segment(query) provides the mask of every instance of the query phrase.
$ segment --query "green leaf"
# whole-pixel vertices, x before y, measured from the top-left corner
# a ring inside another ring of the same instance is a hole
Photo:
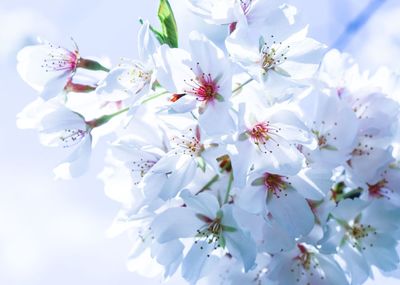
[[[160,21],[162,30],[162,34],[161,34],[163,42],[161,43],[165,43],[167,44],[172,48],[177,48],[178,46],[178,36],[177,27],[173,12],[168,0],[160,0],[160,3],[158,11],[158,17]]]

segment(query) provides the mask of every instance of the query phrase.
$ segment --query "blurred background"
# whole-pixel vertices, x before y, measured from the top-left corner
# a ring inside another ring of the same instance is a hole
[[[108,56],[114,64],[121,57],[135,58],[137,54],[136,34],[139,28],[139,17],[157,23],[156,17],[158,1],[126,0],[34,0],[0,0],[0,119],[0,285],[91,284],[101,285],[112,284],[159,284],[161,280],[147,279],[127,271],[126,262],[131,244],[127,235],[108,240],[105,233],[120,206],[106,197],[103,192],[103,185],[95,178],[102,169],[106,142],[99,143],[94,153],[91,170],[84,177],[70,181],[55,181],[51,170],[68,154],[59,149],[52,149],[41,146],[34,131],[17,130],[14,117],[26,105],[35,99],[37,94],[20,79],[16,71],[16,54],[20,48],[34,42],[37,36],[71,48],[70,36],[79,44],[82,55]],[[287,0],[299,8],[301,21],[309,23],[311,36],[331,46],[336,45],[353,55],[363,68],[375,69],[382,64],[398,70],[400,63],[400,0],[379,1],[363,0]],[[207,26],[197,17],[189,14],[183,0],[170,0],[176,14],[182,40],[190,30]],[[367,284],[400,284],[394,279],[376,274],[376,279]],[[350,31],[358,30],[347,37],[340,37],[351,22]],[[168,284],[180,284],[181,280],[170,280]],[[353,20],[361,14],[361,22]],[[208,36],[213,37],[214,32],[210,31]],[[365,25],[360,25],[366,19]]]

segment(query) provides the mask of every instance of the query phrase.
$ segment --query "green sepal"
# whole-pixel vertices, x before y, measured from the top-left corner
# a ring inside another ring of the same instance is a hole
[[[230,226],[222,225],[222,230],[226,232],[235,232],[238,230],[235,228]]]
[[[248,133],[246,132],[244,132],[240,134],[238,138],[240,142],[241,141],[244,141],[248,139],[249,137]]]
[[[94,60],[88,59],[80,58],[77,65],[77,68],[81,68],[89,70],[98,71],[102,71],[109,72],[110,70],[102,65],[98,62]]]
[[[260,186],[265,185],[265,178],[263,177],[261,177],[256,179],[250,184],[253,186]]]
[[[200,169],[204,172],[206,171],[206,163],[203,157],[197,157],[197,164]]]
[[[218,100],[216,101],[222,102],[226,101],[225,100],[223,96],[217,93],[215,96],[215,98]]]
[[[202,221],[206,223],[208,223],[212,222],[212,219],[211,219],[205,215],[199,213],[198,212],[195,216]]]
[[[223,248],[225,248],[226,242],[226,241],[223,235],[220,235],[219,238],[218,242],[220,247]]]
[[[335,151],[339,150],[335,147],[331,145],[325,145],[320,148],[322,149],[328,150]]]
[[[287,77],[291,77],[291,76],[287,71],[282,68],[278,66],[275,66],[274,69],[275,71],[283,76]]]

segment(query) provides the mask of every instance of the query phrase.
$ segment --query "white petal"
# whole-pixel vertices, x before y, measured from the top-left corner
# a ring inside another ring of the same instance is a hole
[[[145,21],[142,25],[139,31],[138,36],[138,50],[139,58],[144,62],[146,62],[149,57],[156,52],[158,47],[159,47],[159,44],[153,33],[153,32],[150,31],[150,25],[148,21]]]
[[[152,223],[151,227],[158,242],[163,243],[180,238],[193,237],[197,234],[197,230],[200,229],[204,222],[197,218],[195,214],[196,214],[192,209],[185,207],[179,207],[177,208],[172,208],[168,209],[157,216]]]
[[[204,113],[200,115],[199,120],[199,124],[202,129],[210,136],[221,135],[227,135],[232,134],[235,130],[235,124],[229,112],[229,105],[221,102],[214,102],[208,104]]]
[[[272,218],[264,224],[263,230],[264,234],[263,248],[269,253],[273,254],[278,253],[283,251],[287,251],[293,248],[295,244],[294,238],[289,235],[286,230],[282,228],[281,224]]]
[[[270,194],[268,198],[267,206],[274,219],[290,234],[294,237],[298,237],[300,235],[305,235],[309,233],[314,225],[314,216],[308,204],[305,199],[294,190],[292,188],[288,188],[278,193],[279,198],[274,195]]]
[[[189,80],[195,77],[193,73],[190,69],[186,64],[190,61],[190,54],[182,49],[170,49],[167,45],[163,45],[158,49],[157,60],[157,79],[162,86],[172,93],[185,93],[184,90],[188,88],[188,87],[184,80]]]
[[[245,187],[245,188],[241,190],[238,194],[237,200],[235,201],[239,207],[249,212],[250,213],[255,213],[253,214],[261,213],[265,211],[266,199],[266,194],[265,187]]]
[[[46,44],[40,44],[36,45],[28,46],[19,51],[17,58],[18,62],[17,69],[23,80],[25,81],[36,90],[41,91],[48,81],[54,78],[62,76],[66,78],[71,73],[68,71],[52,71],[46,72],[46,70],[43,66],[45,58],[50,59],[49,54],[53,53],[55,48],[53,48]],[[67,51],[59,47],[58,51],[65,51],[66,54]]]
[[[174,240],[169,242],[161,244],[155,242],[152,246],[151,251],[152,256],[156,258],[157,262],[164,266],[166,269],[165,276],[171,276],[177,268],[176,264],[177,266],[181,262],[182,258],[182,254],[184,247],[181,242],[177,240]]]
[[[205,192],[199,193],[201,194],[195,195],[191,194],[188,190],[183,190],[180,196],[184,201],[187,207],[188,207],[197,213],[203,214],[204,215],[213,220],[216,216],[217,212],[220,208],[218,201],[215,196]]]
[[[226,245],[229,251],[235,258],[240,259],[243,263],[245,272],[252,269],[255,264],[255,260],[257,252],[255,243],[250,234],[240,229],[233,217],[232,212],[232,205],[225,205],[222,209],[224,214],[223,216],[222,223],[227,226],[234,227],[236,230],[233,232],[228,231],[224,231],[223,234],[226,240]]]
[[[82,140],[80,144],[74,151],[67,159],[67,160],[55,168],[53,171],[56,177],[62,179],[68,179],[77,177],[85,173],[89,167],[92,145],[91,147],[92,141],[91,137],[87,137]]]
[[[47,82],[42,91],[39,95],[45,100],[49,100],[52,98],[64,93],[64,88],[67,82],[67,78],[65,74],[61,75],[53,78]]]
[[[209,259],[208,254],[210,254],[213,249],[213,244],[211,244],[206,241],[200,241],[194,244],[193,244],[191,248],[185,257],[182,264],[182,276],[191,284],[196,284],[197,280],[201,277],[202,270],[204,266],[205,266]]]
[[[214,78],[218,76],[222,75],[228,71],[228,61],[224,57],[224,53],[213,43],[207,38],[201,34],[196,31],[192,31],[189,36],[190,41],[189,42],[191,50],[191,54],[193,63],[199,62],[200,69],[206,74],[211,74]]]

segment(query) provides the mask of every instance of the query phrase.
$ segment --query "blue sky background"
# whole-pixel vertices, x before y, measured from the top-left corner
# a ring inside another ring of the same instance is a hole
[[[112,239],[106,239],[105,232],[120,206],[104,195],[102,185],[95,177],[102,169],[106,140],[96,147],[91,170],[84,177],[70,181],[54,181],[52,170],[67,154],[61,150],[42,147],[34,131],[17,130],[14,117],[23,107],[36,98],[37,94],[19,78],[15,68],[17,50],[30,43],[38,36],[69,47],[71,35],[78,42],[82,55],[107,56],[115,63],[121,57],[136,58],[136,34],[139,27],[138,18],[142,17],[156,23],[157,0],[96,0],[79,1],[75,0],[0,0],[0,14],[0,126],[0,283],[5,285],[88,284],[104,285],[109,284],[159,284],[161,280],[149,280],[127,271],[126,262],[131,243],[126,235]],[[400,15],[400,0],[387,0],[362,29],[351,40],[345,50],[353,54],[363,67],[374,69],[383,64],[397,70],[400,65],[399,49],[400,31],[398,19]],[[347,25],[370,2],[366,0],[290,0],[301,10],[301,21],[310,24],[310,35],[329,45],[335,42]],[[185,9],[184,0],[170,0],[175,10],[178,25],[184,24],[179,32],[182,40],[191,29],[204,28],[204,23]],[[371,284],[399,284],[396,280],[379,276]],[[180,280],[171,280],[168,284],[178,284]],[[212,38],[214,32],[207,32]]]

